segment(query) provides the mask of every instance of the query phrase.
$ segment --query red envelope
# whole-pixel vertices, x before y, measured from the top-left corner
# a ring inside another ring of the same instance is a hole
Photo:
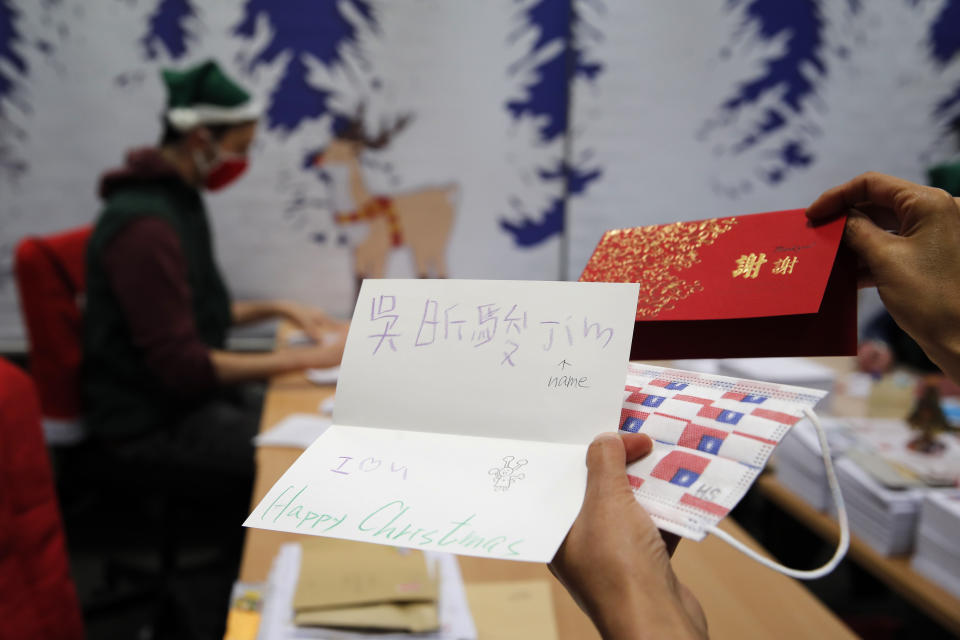
[[[855,256],[840,244],[845,218],[811,227],[802,209],[744,216],[607,231],[581,274],[580,281],[637,282],[641,284],[631,355],[631,359],[661,359],[836,355],[855,355],[857,345]]]

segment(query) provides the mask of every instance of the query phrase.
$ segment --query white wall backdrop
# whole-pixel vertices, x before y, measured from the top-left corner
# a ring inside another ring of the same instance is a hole
[[[337,170],[304,166],[305,157],[328,144],[338,121],[366,104],[365,125],[373,131],[409,113],[413,120],[383,148],[362,153],[363,176],[371,191],[386,196],[449,183],[457,187],[455,221],[447,250],[450,277],[548,279],[577,277],[603,229],[804,206],[823,189],[870,168],[922,181],[924,168],[956,152],[947,127],[960,110],[960,0],[716,0],[683,4],[671,0],[283,0],[0,0],[0,341],[22,337],[11,273],[10,253],[18,239],[91,222],[99,206],[94,189],[100,172],[119,163],[128,148],[156,142],[163,95],[158,69],[184,66],[212,57],[267,105],[247,177],[209,200],[222,267],[238,297],[290,296],[348,314],[354,289],[351,249],[365,229],[335,224]],[[398,248],[388,258],[389,276],[414,276],[409,248]]]
[[[563,141],[542,141],[537,115],[511,112],[506,103],[527,100],[528,87],[537,80],[530,47],[538,32],[527,16],[532,2],[365,1],[208,2],[189,0],[0,0],[0,17],[10,29],[0,28],[0,78],[0,97],[0,337],[17,338],[21,331],[11,277],[10,252],[17,239],[92,222],[99,205],[95,193],[99,173],[119,164],[128,148],[157,141],[163,96],[159,68],[185,66],[212,57],[268,106],[253,152],[251,171],[235,186],[208,198],[221,265],[236,297],[286,296],[314,302],[344,316],[351,311],[355,284],[350,251],[365,230],[335,224],[333,183],[346,177],[343,171],[304,167],[305,156],[330,142],[337,117],[353,116],[363,102],[366,124],[372,134],[406,114],[413,120],[382,149],[362,153],[364,179],[372,193],[387,196],[439,185],[455,185],[455,218],[447,252],[449,277],[558,279],[560,234],[554,233],[523,247],[500,223],[534,214],[562,196],[562,182],[539,178],[536,167],[558,161]],[[416,277],[408,247],[391,252],[387,272],[389,276]],[[561,57],[562,46],[548,57]]]
[[[593,24],[601,35],[590,51],[605,67],[594,81],[580,81],[573,95],[573,147],[602,169],[602,176],[583,193],[571,198],[568,223],[570,253],[568,277],[577,277],[604,229],[804,207],[825,189],[869,169],[923,182],[925,167],[956,154],[956,139],[947,135],[949,121],[960,113],[960,1],[742,0],[689,3],[654,1],[609,3]]]

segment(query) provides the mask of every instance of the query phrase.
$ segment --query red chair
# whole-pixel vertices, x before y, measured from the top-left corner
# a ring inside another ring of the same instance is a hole
[[[0,637],[39,640],[81,640],[84,636],[83,622],[75,586],[70,575],[64,535],[50,463],[42,432],[40,406],[34,386],[26,374],[7,361],[0,359],[0,621]]]
[[[18,243],[14,259],[14,268],[22,313],[28,334],[30,372],[37,386],[44,420],[44,430],[49,444],[70,444],[83,438],[79,377],[82,358],[81,332],[82,314],[82,296],[85,289],[85,252],[93,227],[87,226],[44,237],[26,237]]]
[[[93,227],[87,226],[44,237],[29,237],[20,241],[15,251],[14,270],[30,347],[29,351],[30,370],[38,389],[43,418],[43,431],[49,445],[73,445],[56,452],[67,521],[72,526],[83,526],[85,517],[98,514],[97,508],[115,509],[115,505],[102,497],[115,494],[117,477],[135,477],[136,471],[128,468],[97,440],[86,439],[81,420],[81,387],[83,294],[85,290],[85,255]],[[159,569],[141,567],[107,552],[103,562],[106,591],[84,603],[84,610],[89,619],[121,610],[142,600],[153,600],[157,607],[153,628],[175,625],[183,638],[199,638],[193,622],[175,587],[179,569],[187,571],[203,564],[178,567],[179,547],[176,528],[172,525],[176,502],[166,486],[144,490],[132,488],[132,504],[145,510],[136,518],[140,521],[152,519],[159,539],[148,543],[159,555]],[[3,621],[0,617],[0,640],[5,640]],[[117,589],[128,582],[133,584],[130,588]]]

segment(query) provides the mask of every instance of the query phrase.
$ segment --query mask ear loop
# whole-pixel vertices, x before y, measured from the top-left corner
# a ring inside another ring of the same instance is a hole
[[[831,458],[826,434],[817,416],[810,410],[805,408],[804,413],[814,426],[818,435],[829,487],[836,508],[840,531],[840,539],[833,557],[821,567],[811,570],[799,570],[786,567],[758,553],[716,526],[710,528],[709,532],[716,536],[751,558],[767,567],[790,577],[803,580],[813,580],[827,575],[834,570],[847,553],[850,541],[849,525],[845,506]]]

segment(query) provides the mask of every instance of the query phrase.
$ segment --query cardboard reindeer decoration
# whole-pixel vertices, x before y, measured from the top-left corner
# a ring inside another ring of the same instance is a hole
[[[455,184],[433,187],[424,187],[395,194],[372,194],[365,185],[360,156],[366,150],[381,150],[413,120],[410,114],[401,116],[373,136],[366,132],[364,124],[364,108],[362,104],[352,118],[340,118],[332,141],[323,149],[312,154],[307,160],[311,165],[329,170],[334,196],[334,218],[338,225],[365,225],[367,233],[353,245],[354,270],[358,288],[364,278],[382,278],[385,274],[386,261],[391,250],[405,245],[410,248],[418,277],[446,278],[447,274],[446,251],[455,213],[455,204],[458,188]]]

